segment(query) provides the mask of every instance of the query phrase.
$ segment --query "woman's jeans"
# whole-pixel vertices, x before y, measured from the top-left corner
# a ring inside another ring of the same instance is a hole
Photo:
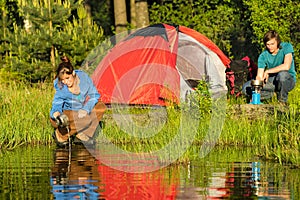
[[[289,71],[281,71],[281,72],[274,74],[270,74],[267,82],[263,87],[260,93],[261,95],[261,100],[269,99],[273,97],[274,93],[275,92],[276,92],[278,101],[283,102],[287,102],[288,98],[288,94],[295,86],[295,81],[293,77],[287,72]],[[252,92],[251,81],[249,81],[244,84],[242,89],[242,93],[250,97],[252,96]]]

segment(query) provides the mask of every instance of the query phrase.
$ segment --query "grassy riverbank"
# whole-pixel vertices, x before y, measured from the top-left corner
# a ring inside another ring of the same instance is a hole
[[[49,122],[49,112],[53,95],[51,86],[47,84],[37,84],[33,86],[29,86],[24,84],[18,84],[12,83],[8,84],[0,84],[0,111],[0,149],[12,149],[23,144],[35,144],[42,143],[47,144],[52,142],[51,135],[52,129]]]
[[[289,108],[284,110],[277,106],[277,102],[269,102],[274,105],[272,112],[264,114],[258,114],[254,117],[249,117],[249,113],[245,112],[236,113],[236,105],[246,103],[242,99],[236,100],[228,100],[227,110],[222,131],[216,145],[221,146],[233,146],[242,148],[246,146],[256,149],[258,155],[267,159],[273,159],[283,163],[288,162],[300,167],[300,119],[299,115],[300,105],[300,85],[298,84],[289,97]],[[28,86],[24,84],[0,84],[1,89],[0,96],[0,149],[12,149],[19,145],[28,144],[52,144],[51,134],[53,130],[50,125],[48,117],[53,94],[52,84],[37,84],[33,86]],[[158,150],[170,142],[182,128],[182,113],[175,107],[166,108],[166,113],[152,113],[152,116],[160,117],[165,120],[162,126],[151,127],[156,131],[159,130],[153,137],[151,132],[145,132],[144,129],[140,129],[133,135],[128,134],[130,130],[125,131],[118,128],[119,124],[112,120],[113,113],[109,110],[105,116],[105,125],[104,132],[110,141],[131,151],[153,151]],[[183,135],[181,143],[190,143],[190,137],[194,137],[192,145],[181,158],[180,161],[183,162],[192,159],[199,154],[199,146],[203,143],[203,139],[207,133],[210,125],[210,112],[207,111],[210,107],[210,101],[203,93],[199,100],[202,102],[198,108],[201,114],[199,118],[199,126],[196,135],[189,135],[195,128],[195,126],[188,125],[184,127]],[[133,122],[141,127],[148,123],[155,123],[155,121],[147,121],[149,118],[132,117]],[[145,114],[151,119],[151,113],[147,114],[148,109],[132,109],[129,111],[131,116],[141,115]]]

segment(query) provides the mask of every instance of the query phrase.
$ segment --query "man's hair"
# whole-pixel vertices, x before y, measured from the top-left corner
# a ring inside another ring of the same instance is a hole
[[[281,40],[279,35],[276,31],[272,30],[268,31],[264,36],[263,40],[265,47],[266,45],[266,43],[272,39],[275,38],[277,42],[277,46],[279,49],[281,41]]]

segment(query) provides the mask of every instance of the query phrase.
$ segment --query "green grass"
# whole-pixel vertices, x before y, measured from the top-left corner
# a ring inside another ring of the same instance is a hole
[[[237,114],[231,112],[235,105],[240,104],[246,104],[245,99],[241,98],[237,99],[229,98],[228,100],[227,113],[222,131],[216,145],[219,147],[235,147],[239,148],[250,147],[257,151],[257,155],[267,159],[277,160],[280,163],[291,163],[300,168],[300,147],[299,143],[300,139],[300,119],[299,115],[300,105],[300,83],[296,87],[290,94],[289,99],[289,109],[284,112],[278,107],[276,101],[270,101],[269,103],[274,105],[275,109],[273,115],[259,115],[250,119],[246,112]],[[112,111],[108,110],[104,117],[105,123],[105,127],[103,132],[110,141],[124,149],[135,152],[153,152],[162,148],[172,141],[172,140],[179,132],[183,134],[179,142],[182,144],[188,144],[192,139],[193,143],[190,147],[177,162],[186,162],[195,158],[199,153],[199,147],[203,144],[203,140],[209,128],[211,102],[207,94],[200,91],[196,98],[199,105],[191,105],[198,109],[199,116],[195,116],[189,112],[185,113],[176,106],[171,106],[166,109],[166,117],[162,117],[161,127],[154,127],[156,132],[155,136],[141,128],[139,128],[151,123],[149,116],[150,109],[146,108],[137,108],[123,109],[121,114],[129,114],[133,116],[131,121],[132,125],[128,127],[131,131],[120,129],[118,124],[114,120]],[[49,122],[49,113],[54,92],[51,84],[37,84],[33,86],[12,83],[10,84],[0,84],[0,122],[0,149],[12,149],[18,146],[28,144],[52,144],[51,134],[53,130]],[[181,122],[186,118],[183,116],[196,118],[200,121],[199,125],[194,124],[182,127],[180,123],[189,123],[189,121]],[[197,133],[194,137],[191,133],[197,129]],[[172,150],[176,150],[176,146]]]
[[[51,104],[51,100],[53,95],[51,87],[45,84],[38,84],[34,86],[29,86],[22,84],[11,83],[9,84],[0,84],[1,91],[0,94],[0,134],[0,148],[5,148],[10,149],[23,144],[30,144],[47,143],[51,142],[50,132],[53,130],[50,125],[49,120],[49,112]]]
[[[300,168],[300,103],[300,84],[298,83],[294,89],[289,95],[289,108],[283,109],[277,102],[276,97],[267,102],[273,106],[275,112],[270,115],[264,115],[260,113],[253,119],[249,119],[246,113],[236,116],[229,113],[227,117],[220,141],[224,145],[228,144],[236,146],[250,146],[257,149],[257,154],[266,159],[271,159],[276,160],[281,163],[292,163]],[[232,106],[236,104],[238,100],[232,99],[230,105]],[[238,103],[242,104],[247,102],[238,102]]]

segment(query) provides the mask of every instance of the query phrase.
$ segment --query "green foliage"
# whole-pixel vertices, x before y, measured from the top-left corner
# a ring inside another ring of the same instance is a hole
[[[48,54],[49,49],[51,49],[50,37],[39,37],[45,33],[38,30],[34,33],[28,33],[24,30],[15,25],[14,28],[15,32],[9,35],[8,38],[9,43],[6,44],[6,51],[9,52],[9,57],[6,57],[5,68],[3,65],[3,69],[9,72],[16,72],[25,76],[27,80],[37,81],[38,80],[42,80],[49,76],[52,70],[52,66]],[[38,40],[35,38],[39,38]]]
[[[300,14],[300,2],[291,0],[286,1],[274,0],[269,1],[251,0],[229,0],[223,1],[215,0],[211,1],[207,0],[177,0],[173,1],[166,1],[160,5],[155,3],[150,7],[150,19],[151,23],[172,23],[182,25],[196,30],[203,34],[216,43],[221,50],[232,59],[239,59],[247,55],[255,61],[263,48],[262,40],[264,33],[271,29],[278,31],[281,35],[283,41],[291,42],[294,46],[296,64],[300,62],[299,47],[300,49],[300,33],[299,20]]]
[[[253,30],[252,37],[252,42],[260,45],[260,51],[265,47],[262,40],[265,33],[269,30],[276,30],[280,35],[282,41],[286,41],[292,43],[294,47],[296,64],[300,64],[300,56],[299,52],[300,46],[299,42],[300,40],[300,35],[299,33],[300,29],[299,25],[300,9],[300,2],[291,0],[286,1],[274,0],[267,1],[253,0],[244,0],[245,6],[247,4],[250,15],[251,26]],[[299,70],[299,65],[295,67]]]
[[[90,51],[100,43],[103,39],[103,32],[102,28],[98,27],[91,19],[86,17],[86,12],[83,7],[79,7],[82,16],[77,19],[74,18],[72,22],[67,22],[65,25],[64,31],[58,33],[58,38],[64,38],[64,44],[56,48],[60,54],[65,53],[72,56],[72,60],[78,67],[82,63],[87,56]]]
[[[211,110],[212,102],[211,95],[209,91],[207,82],[205,81],[200,81],[196,89],[197,102],[199,105],[199,112],[201,116],[206,116],[204,115],[210,114]]]
[[[45,80],[55,68],[62,54],[68,55],[76,66],[80,65],[91,50],[102,41],[104,32],[111,35],[112,15],[113,8],[110,1],[99,1],[92,0],[84,4],[80,1],[70,0],[65,1],[59,0],[1,0],[0,4],[1,10],[1,27],[0,34],[1,38],[0,45],[0,68],[8,72],[15,72],[23,74],[31,81]],[[155,3],[149,8],[151,24],[158,23],[167,23],[183,25],[196,30],[205,35],[214,42],[228,56],[232,59],[239,59],[247,55],[255,61],[263,48],[262,37],[267,30],[274,29],[280,33],[283,41],[288,41],[292,43],[295,51],[296,69],[299,70],[300,57],[299,53],[300,45],[300,28],[299,24],[300,12],[300,2],[291,0],[286,1],[274,0],[269,1],[249,0],[176,0],[172,1],[163,1],[159,4]],[[92,21],[90,14],[94,17]],[[99,25],[105,27],[100,29]]]
[[[12,80],[15,80],[17,82],[24,82],[25,80],[25,78],[23,74],[15,72],[11,72],[7,71],[3,68],[1,69],[0,70],[0,83],[8,83]]]
[[[183,25],[196,30],[203,34],[216,43],[228,56],[232,56],[231,52],[232,46],[231,41],[232,35],[236,35],[237,30],[239,27],[239,17],[238,13],[239,11],[239,7],[233,7],[231,1],[221,3],[217,1],[196,0],[191,2],[187,0],[178,0],[162,5],[155,4],[151,7],[150,12],[150,19],[151,23],[167,23]]]
[[[17,72],[25,75],[26,79],[32,82],[36,82],[50,78],[55,69],[61,55],[67,55],[71,58],[72,62],[75,66],[79,66],[83,62],[89,51],[99,44],[103,36],[103,32],[101,28],[95,24],[87,13],[80,1],[69,0],[65,1],[57,0],[45,0],[23,1],[19,0],[18,4],[20,12],[24,19],[24,26],[19,26],[15,24],[12,32],[7,35],[7,42],[1,46],[3,48],[2,52],[6,52],[7,56],[2,61],[2,68],[9,72]]]
[[[286,9],[285,7],[291,8],[291,1],[282,1],[278,0],[264,1],[252,0],[250,1],[245,1],[245,3],[248,7],[251,14],[250,18],[252,22],[251,27],[252,25],[253,31],[253,42],[259,43],[261,46],[261,48],[265,48],[262,42],[263,35],[269,30],[275,30],[282,35],[282,40],[290,40],[289,36],[285,34],[288,33],[291,26],[291,22],[290,18],[293,13],[293,9]]]
[[[98,1],[100,0],[89,0],[88,2],[91,9],[92,18],[97,25],[102,27],[105,35],[111,35],[112,33],[112,26],[114,23],[113,15],[114,17],[113,10],[113,6],[110,4],[112,4],[110,0]]]

